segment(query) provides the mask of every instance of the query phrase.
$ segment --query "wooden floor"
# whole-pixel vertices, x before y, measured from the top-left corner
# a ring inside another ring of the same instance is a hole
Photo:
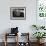
[[[15,46],[15,41],[14,43],[10,42],[10,44],[9,42],[7,46]],[[37,46],[37,43],[32,42],[31,44],[30,42],[30,46]],[[0,46],[4,46],[4,45],[3,41],[2,44],[0,41]],[[41,46],[46,46],[46,44],[45,42],[44,45]],[[24,46],[25,46],[25,45],[24,44]]]

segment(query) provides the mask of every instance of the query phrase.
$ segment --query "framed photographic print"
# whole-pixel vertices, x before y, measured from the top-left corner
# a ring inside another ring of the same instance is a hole
[[[13,20],[25,20],[26,18],[26,7],[11,7],[10,10],[10,19]]]
[[[46,25],[46,0],[37,0],[36,4],[37,2],[36,7],[37,12],[35,13],[37,13],[36,16],[36,24],[39,25],[44,25],[42,26]]]
[[[46,19],[46,4],[43,2],[46,2],[46,1],[42,0],[38,0],[37,3],[37,11],[39,18],[44,18],[45,17]]]

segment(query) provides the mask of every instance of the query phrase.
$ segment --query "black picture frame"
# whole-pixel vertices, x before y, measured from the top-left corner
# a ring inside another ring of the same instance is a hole
[[[10,19],[13,20],[26,20],[26,7],[10,7]]]

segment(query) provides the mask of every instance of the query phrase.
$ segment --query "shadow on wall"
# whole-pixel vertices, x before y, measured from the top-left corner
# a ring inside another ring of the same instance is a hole
[[[5,29],[2,34],[9,33],[11,32],[11,28],[7,28],[9,29]]]

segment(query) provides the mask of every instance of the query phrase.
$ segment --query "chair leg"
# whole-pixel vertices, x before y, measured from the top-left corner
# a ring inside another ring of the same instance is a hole
[[[7,42],[6,41],[4,42],[5,46],[7,46]]]

